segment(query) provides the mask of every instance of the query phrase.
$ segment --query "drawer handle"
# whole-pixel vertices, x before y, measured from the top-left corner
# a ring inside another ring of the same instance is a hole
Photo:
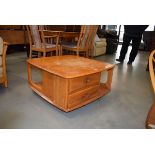
[[[89,83],[90,81],[89,77],[87,80],[86,78],[86,83]]]

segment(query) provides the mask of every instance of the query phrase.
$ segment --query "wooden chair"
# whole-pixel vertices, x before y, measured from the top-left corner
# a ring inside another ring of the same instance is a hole
[[[155,50],[153,51],[152,51],[149,57],[149,70],[151,81],[153,88],[154,94],[155,92],[155,71],[154,67],[155,59]],[[151,107],[148,113],[146,121],[146,128],[152,129],[154,128],[155,130],[155,102],[154,102]]]
[[[94,25],[93,28],[92,34],[90,40],[90,41],[88,45],[88,56],[89,56],[93,57],[93,53],[94,47],[95,38],[99,25]]]
[[[59,46],[58,41],[59,43],[59,36],[57,35],[46,36],[44,33],[44,29],[42,28],[38,28],[42,26],[34,25],[30,25],[25,27],[27,27],[27,29],[30,45],[30,49],[29,58],[32,58],[32,51],[37,51],[38,53],[38,58],[40,55],[40,53],[43,53],[43,57],[45,57],[47,52],[56,52],[56,55],[58,55]]]
[[[5,41],[4,43],[3,40],[0,36],[0,83],[4,84],[5,87],[9,86],[8,85],[7,79],[6,68],[6,53],[8,45]]]
[[[61,48],[61,53],[62,55],[64,50],[71,51],[75,52],[78,57],[80,52],[84,52],[86,57],[90,56],[89,55],[89,52],[93,46],[95,37],[98,27],[99,26],[93,25],[84,25],[82,26],[81,27],[81,31],[77,42],[71,42],[63,43],[62,41]]]

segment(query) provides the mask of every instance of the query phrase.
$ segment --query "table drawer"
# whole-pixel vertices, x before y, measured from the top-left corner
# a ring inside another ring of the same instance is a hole
[[[74,78],[70,79],[69,82],[69,93],[73,92],[78,90],[89,86],[98,85],[100,83],[100,79],[101,73],[97,73],[93,74],[85,76]]]
[[[85,102],[91,99],[96,97],[97,96],[98,96],[99,85],[96,85],[96,86],[88,88],[88,89],[82,91],[69,95],[68,100],[68,108],[71,108],[84,103]]]

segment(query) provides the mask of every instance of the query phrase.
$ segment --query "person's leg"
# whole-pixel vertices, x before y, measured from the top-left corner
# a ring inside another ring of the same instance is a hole
[[[115,59],[118,61],[123,62],[125,58],[126,52],[127,54],[128,47],[130,43],[131,39],[131,37],[124,34],[123,38],[123,42],[122,47],[120,53],[119,59]]]
[[[137,38],[133,38],[132,41],[132,48],[129,58],[129,63],[128,61],[129,64],[133,62],[135,59],[135,58],[137,55],[140,43],[141,43],[141,37]]]

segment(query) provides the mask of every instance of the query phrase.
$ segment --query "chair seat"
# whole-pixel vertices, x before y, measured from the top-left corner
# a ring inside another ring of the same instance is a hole
[[[75,48],[76,50],[77,46],[77,42],[71,42],[63,41],[62,43],[61,41],[61,46],[64,48]]]
[[[46,44],[46,46],[47,50],[49,48],[55,48],[57,46],[54,44]],[[34,45],[32,45],[32,47],[37,47]],[[43,47],[44,47],[43,43],[42,46]]]
[[[62,45],[63,48],[72,48],[76,49],[78,47],[75,45],[69,44],[71,45]]]
[[[105,42],[95,42],[95,46],[98,47],[103,47],[107,46],[107,43]]]

